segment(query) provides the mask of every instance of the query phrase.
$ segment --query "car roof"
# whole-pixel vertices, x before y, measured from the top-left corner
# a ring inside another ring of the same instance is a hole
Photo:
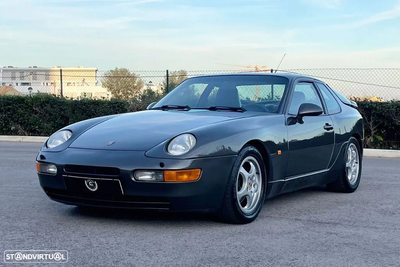
[[[304,78],[309,79],[323,83],[325,83],[324,82],[309,76],[307,76],[295,73],[284,73],[286,72],[278,73],[256,72],[242,73],[240,73],[242,72],[238,73],[231,73],[217,74],[201,75],[189,78],[189,79],[199,77],[211,77],[230,76],[266,76],[283,77],[287,78],[291,80],[298,78]]]

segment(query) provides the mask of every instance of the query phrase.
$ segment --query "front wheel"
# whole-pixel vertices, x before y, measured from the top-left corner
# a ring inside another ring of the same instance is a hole
[[[262,208],[265,198],[267,183],[265,166],[260,152],[254,146],[245,146],[240,152],[233,166],[228,182],[222,206],[218,214],[219,219],[225,222],[231,223],[242,224],[249,223],[256,219]]]
[[[336,181],[327,185],[328,189],[336,192],[351,193],[355,191],[358,187],[361,179],[362,163],[361,150],[358,141],[354,137],[350,138],[350,139],[346,149],[345,156],[343,160],[341,175]]]

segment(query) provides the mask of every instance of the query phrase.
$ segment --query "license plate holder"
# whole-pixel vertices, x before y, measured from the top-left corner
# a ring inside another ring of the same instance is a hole
[[[119,196],[124,194],[121,183],[119,179],[101,178],[95,177],[91,177],[69,176],[65,175],[64,180],[68,191],[76,193],[97,195],[106,196]]]

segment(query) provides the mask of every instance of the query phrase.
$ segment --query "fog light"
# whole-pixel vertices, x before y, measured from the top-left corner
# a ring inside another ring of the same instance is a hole
[[[134,179],[138,181],[163,181],[163,172],[161,171],[157,171],[139,170],[141,171],[136,171],[134,174]]]
[[[56,165],[50,164],[49,163],[46,167],[46,172],[50,174],[55,174],[53,175],[57,174],[57,169]]]
[[[164,180],[167,182],[182,182],[197,181],[199,178],[201,173],[201,169],[191,169],[189,170],[175,170],[165,171],[164,174]]]
[[[43,173],[47,174],[56,175],[57,173],[57,166],[53,164],[42,163],[40,162],[36,162],[37,172],[39,173]]]

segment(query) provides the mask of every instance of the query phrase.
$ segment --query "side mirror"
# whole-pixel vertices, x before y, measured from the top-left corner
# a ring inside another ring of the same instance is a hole
[[[304,103],[300,105],[298,112],[298,118],[301,118],[305,116],[318,116],[322,114],[323,112],[322,108],[320,106],[310,103]]]
[[[152,108],[157,102],[153,102],[149,104],[146,109],[148,110]]]

